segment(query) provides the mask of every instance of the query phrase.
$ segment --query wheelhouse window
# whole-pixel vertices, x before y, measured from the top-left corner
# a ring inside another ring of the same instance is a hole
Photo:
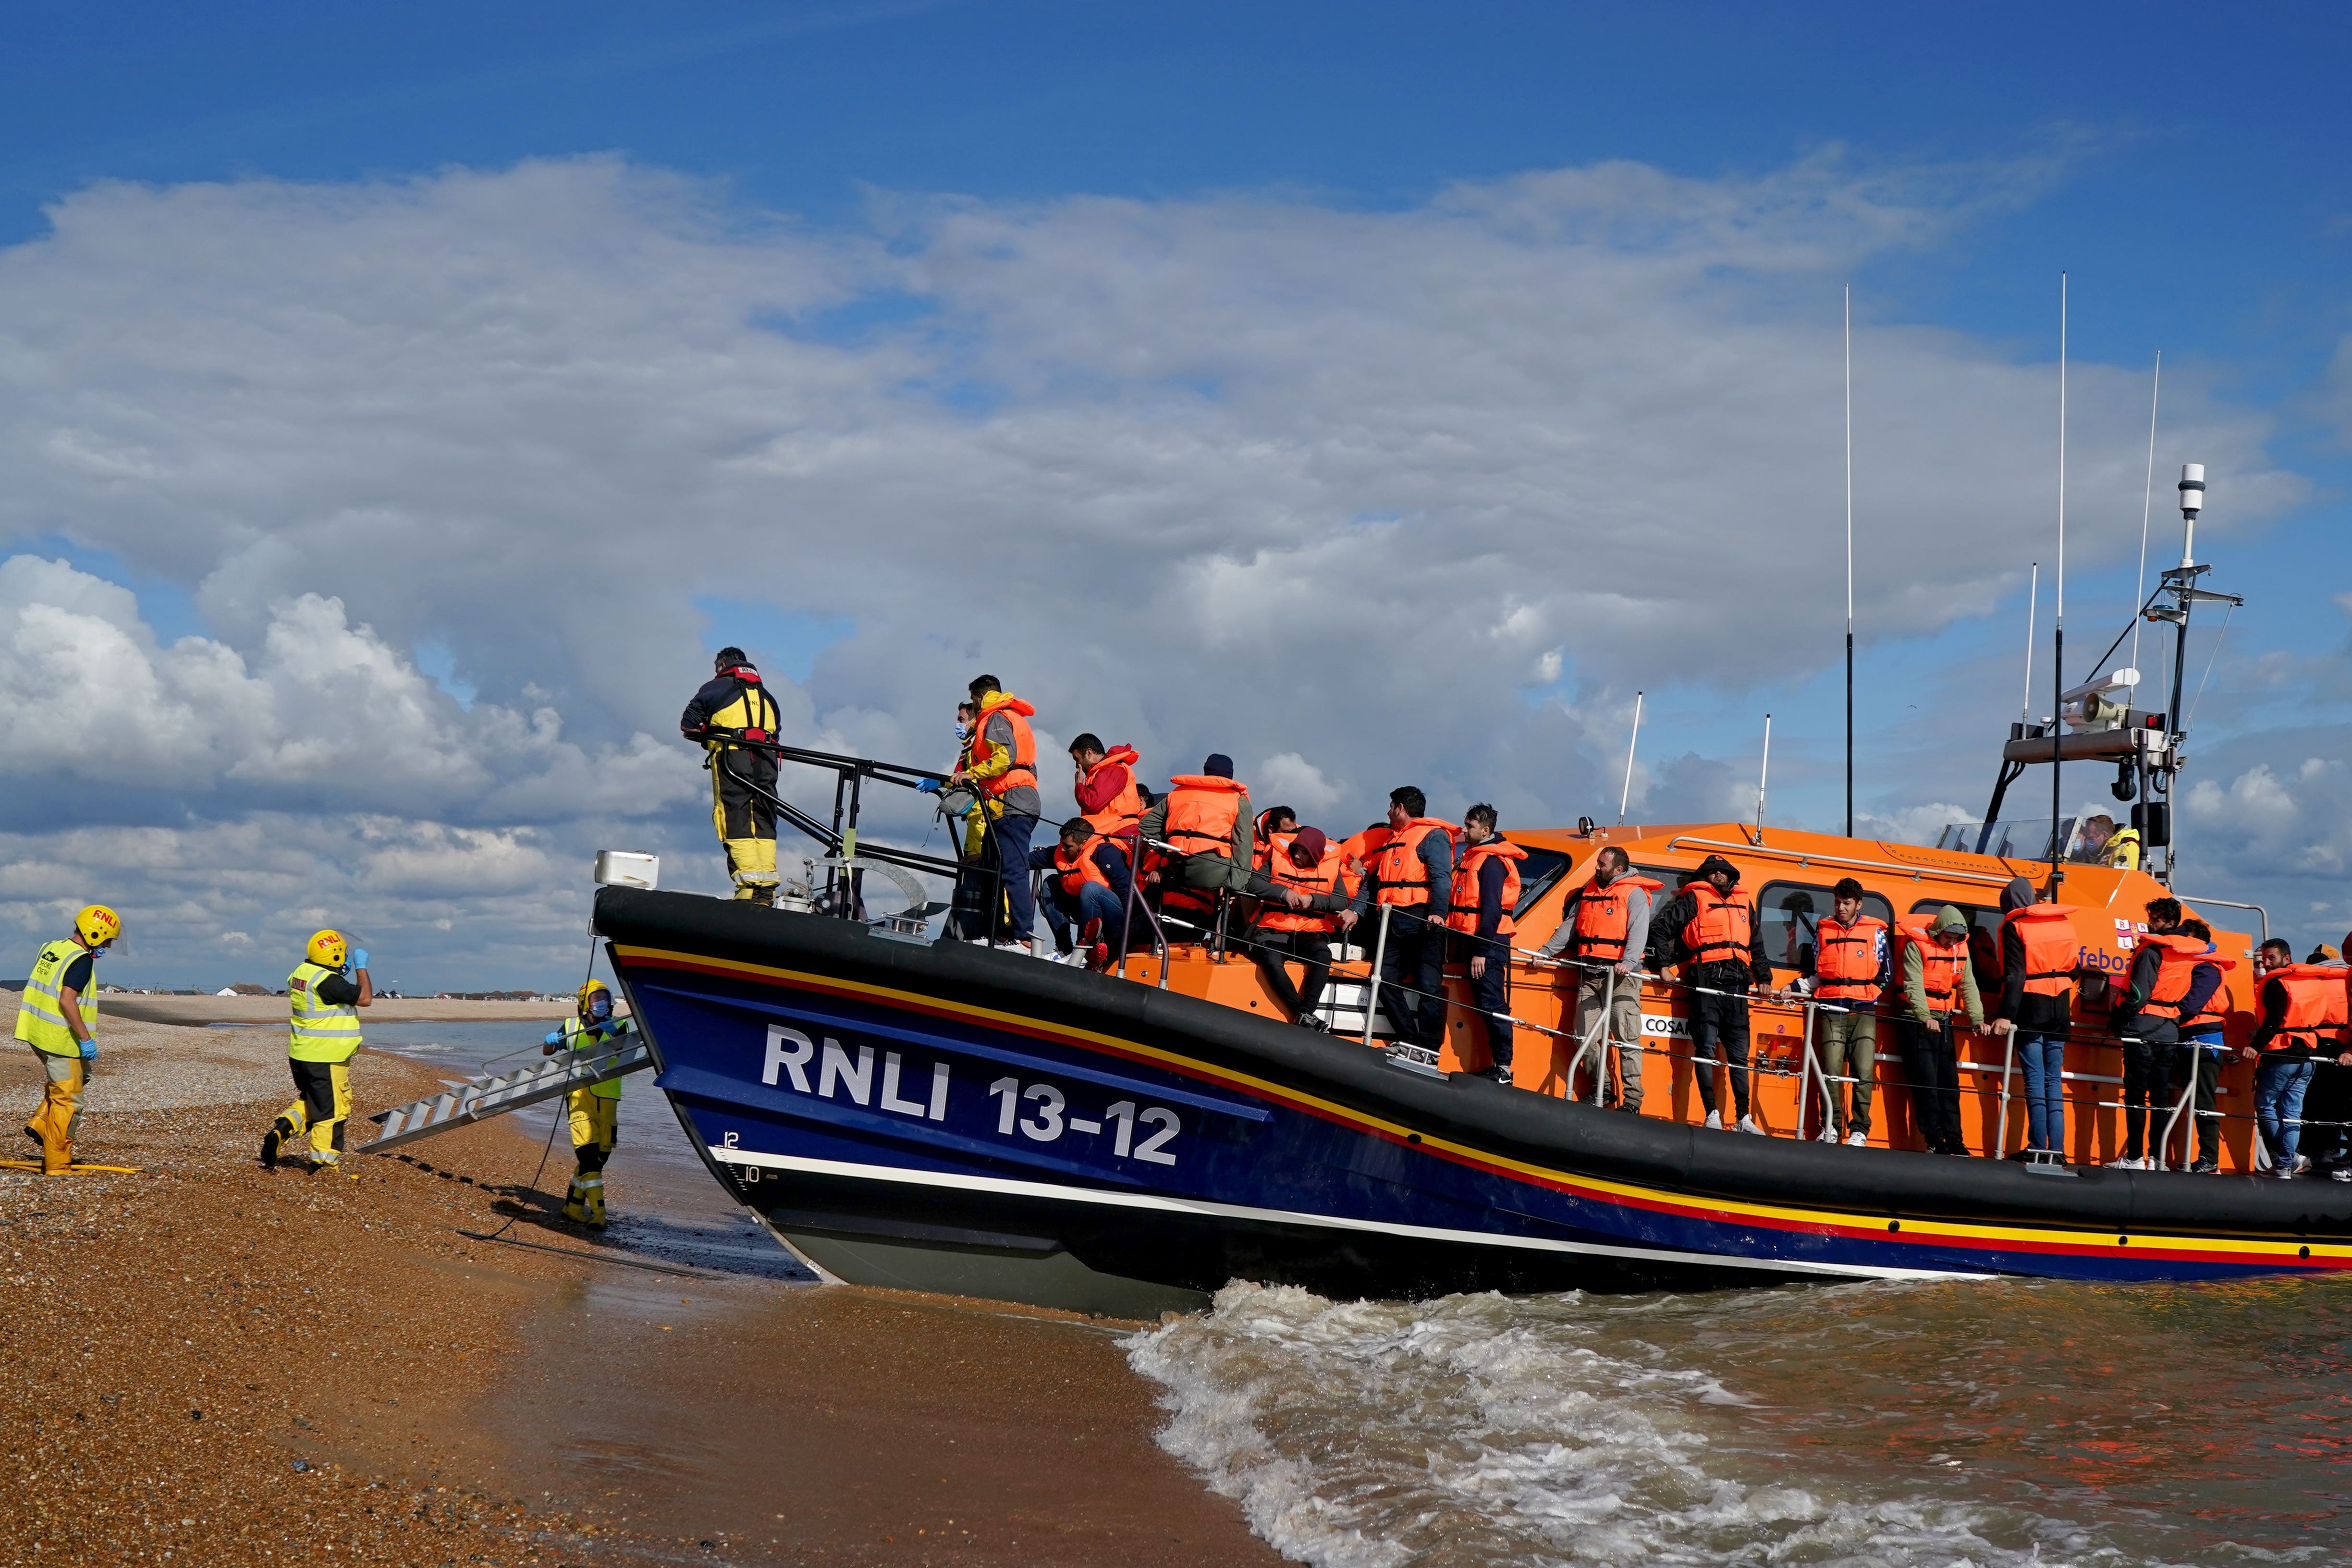
[[[1555,850],[1523,846],[1525,856],[1519,866],[1521,892],[1511,917],[1516,921],[1522,918],[1565,877],[1572,862],[1570,855]]]
[[[1834,913],[1835,894],[1830,885],[1783,881],[1767,883],[1755,901],[1766,958],[1777,968],[1811,973],[1818,921]],[[1893,925],[1892,905],[1879,894],[1865,891],[1862,902],[1862,913]]]

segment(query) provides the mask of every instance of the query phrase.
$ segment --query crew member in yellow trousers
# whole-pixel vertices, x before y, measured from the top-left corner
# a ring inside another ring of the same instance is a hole
[[[569,1120],[576,1166],[564,1207],[565,1217],[600,1230],[606,1226],[604,1168],[616,1144],[618,1104],[623,1091],[622,1080],[617,1079],[572,1090],[568,1096]],[[577,1016],[544,1038],[543,1056],[567,1050],[580,1058],[604,1054],[634,1030],[632,1019],[613,1017],[613,997],[605,984],[592,979],[584,984],[576,995]]]
[[[307,1168],[312,1171],[340,1166],[351,1102],[348,1064],[362,1043],[356,1008],[371,1005],[373,999],[366,950],[351,950],[342,932],[322,929],[309,940],[305,962],[289,974],[287,988],[290,1009],[289,1063],[298,1098],[275,1121],[262,1142],[259,1159],[264,1167],[276,1168],[283,1144],[308,1131],[310,1153]]]
[[[120,936],[121,920],[110,908],[91,904],[77,913],[74,935],[46,943],[39,952],[23,991],[14,1037],[32,1048],[47,1078],[42,1105],[25,1129],[40,1144],[44,1174],[65,1173],[72,1164],[73,1142],[79,1122],[80,1096],[95,1056],[94,960]]]

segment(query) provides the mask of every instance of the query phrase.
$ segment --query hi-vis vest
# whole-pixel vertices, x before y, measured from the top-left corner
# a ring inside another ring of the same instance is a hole
[[[1840,924],[1832,916],[1817,921],[1815,958],[1816,998],[1825,1001],[1853,1002],[1874,1000],[1881,993],[1880,978],[1886,924],[1874,917],[1859,915],[1852,925]]]
[[[1131,747],[1121,745],[1087,771],[1087,782],[1091,784],[1097,772],[1119,765],[1127,769],[1127,780],[1121,791],[1099,811],[1085,814],[1084,818],[1098,834],[1106,837],[1130,833],[1145,811],[1135,774],[1139,754]]]
[[[2081,942],[2071,919],[2074,907],[2040,901],[2011,911],[2004,916],[2003,926],[2016,925],[2023,946],[2024,990],[2027,994],[2055,996],[2071,995],[2074,985],[2074,973],[2080,961]]]
[[[2287,994],[2287,1005],[2283,1025],[2265,1047],[2265,1052],[2302,1047],[2316,1051],[2341,1048],[2341,1036],[2347,1020],[2347,969],[2334,965],[2296,964],[2269,971],[2264,980],[2279,982]]]
[[[2222,971],[2234,966],[2235,960],[2222,958],[2210,951],[2210,944],[2189,937],[2169,934],[2151,933],[2140,939],[2144,943],[2158,945],[2162,950],[2158,972],[2141,1012],[2155,1017],[2178,1020],[2180,1016],[2179,1004],[2191,986],[2196,967],[2209,963]]]
[[[79,1057],[81,1048],[66,1018],[62,995],[64,972],[79,958],[92,952],[73,939],[59,939],[45,944],[36,961],[23,992],[16,1021],[15,1037],[47,1054],[62,1057]],[[97,1018],[96,984],[94,975],[79,1001],[84,1027],[94,1036]]]
[[[1569,952],[1573,958],[1614,963],[1623,958],[1630,931],[1630,890],[1638,889],[1654,894],[1663,884],[1628,870],[1606,885],[1591,881],[1576,895]]]
[[[1966,940],[1948,947],[1932,938],[1930,917],[1921,916],[1900,922],[1901,937],[1917,947],[1922,957],[1922,985],[1932,1014],[1948,1014],[1955,1009],[1958,977],[1969,956]]]
[[[1081,846],[1077,854],[1072,858],[1058,841],[1053,853],[1053,864],[1063,892],[1073,899],[1079,896],[1084,886],[1089,882],[1111,890],[1111,883],[1094,858],[1095,844],[1090,840]]]
[[[1007,771],[992,778],[974,781],[982,795],[992,800],[1019,786],[1036,786],[1034,736],[1027,721],[1035,710],[1028,702],[1001,691],[993,691],[982,698],[969,749],[975,762],[986,762],[993,754],[985,734],[991,720],[1001,714],[1007,720],[1013,735]]]
[[[1689,884],[1695,912],[1683,930],[1681,939],[1694,964],[1738,962],[1744,965],[1751,963],[1752,926],[1752,902],[1746,889],[1736,886],[1728,896],[1717,893],[1712,883],[1703,879]]]
[[[731,748],[736,737],[752,741],[775,741],[778,722],[776,705],[766,692],[757,670],[743,665],[724,672],[738,682],[737,697],[712,712],[706,721],[710,730],[730,731],[725,736],[713,733],[705,742],[707,750],[715,752]]]
[[[585,1026],[576,1015],[562,1025],[562,1046],[567,1051],[582,1056],[597,1056],[611,1050],[620,1037],[633,1031],[633,1021],[626,1018],[614,1018],[600,1026]],[[618,1100],[623,1095],[623,1079],[615,1079],[592,1087],[588,1091],[598,1098]]]
[[[1167,841],[1187,855],[1205,855],[1230,861],[1232,835],[1246,789],[1234,779],[1212,775],[1176,775],[1171,778],[1164,826]]]
[[[313,995],[313,987],[338,972],[306,961],[289,974],[287,984],[290,1011],[289,1058],[294,1060],[332,1064],[348,1062],[361,1046],[362,1037],[355,1005],[325,1004]]]
[[[1419,846],[1431,832],[1441,832],[1452,837],[1459,833],[1457,826],[1442,819],[1411,818],[1406,826],[1392,833],[1371,862],[1370,870],[1375,881],[1375,902],[1407,907],[1424,906],[1430,902],[1429,869],[1418,854]]]
[[[1506,878],[1500,899],[1501,914],[1495,935],[1507,936],[1516,933],[1515,912],[1522,887],[1517,862],[1525,858],[1526,850],[1497,837],[1466,847],[1454,872],[1447,924],[1455,931],[1475,934],[1478,926],[1481,902],[1479,885],[1481,868],[1486,859],[1498,858],[1505,862]]]
[[[1346,879],[1346,855],[1339,845],[1327,840],[1325,850],[1314,868],[1301,868],[1290,854],[1295,835],[1276,835],[1271,839],[1265,874],[1273,880],[1312,895],[1329,895],[1339,890]],[[1267,900],[1257,921],[1259,929],[1276,931],[1328,932],[1336,929],[1335,914],[1313,910],[1294,910],[1277,900]]]

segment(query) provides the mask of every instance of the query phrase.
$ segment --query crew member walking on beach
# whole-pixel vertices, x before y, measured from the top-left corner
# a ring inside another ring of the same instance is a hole
[[[356,1008],[371,1005],[373,998],[366,950],[351,950],[342,932],[323,929],[309,939],[305,961],[289,975],[287,986],[290,1016],[289,1061],[299,1098],[277,1118],[261,1143],[260,1163],[276,1169],[283,1145],[308,1131],[310,1144],[309,1171],[339,1166],[351,1103],[349,1064],[362,1042]]]
[[[734,898],[772,907],[777,884],[775,814],[772,800],[777,780],[777,759],[770,752],[743,742],[772,742],[777,739],[778,710],[743,650],[730,646],[716,656],[714,678],[700,688],[681,714],[680,731],[688,740],[704,744],[713,782],[713,822],[735,886]]]
[[[120,918],[108,907],[91,904],[78,911],[73,935],[44,944],[25,984],[16,1021],[15,1037],[30,1047],[43,1069],[46,1080],[42,1104],[24,1130],[40,1145],[44,1174],[61,1174],[70,1169],[81,1094],[95,1059],[94,960],[120,936]]]
[[[565,1217],[600,1230],[607,1224],[603,1170],[616,1144],[618,1104],[624,1089],[621,1079],[574,1089],[567,1096],[570,1131],[575,1156],[575,1172],[569,1187],[564,1210]],[[544,1037],[542,1055],[572,1052],[573,1063],[611,1051],[621,1038],[634,1032],[633,1020],[614,1017],[613,994],[604,983],[591,978],[575,994],[576,1016]]]

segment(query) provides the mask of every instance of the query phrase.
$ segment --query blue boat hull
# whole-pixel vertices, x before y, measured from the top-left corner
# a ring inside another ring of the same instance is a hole
[[[1461,1290],[1643,1289],[1808,1279],[2025,1275],[2118,1280],[2219,1278],[2352,1264],[2352,1191],[2326,1184],[2090,1171],[2053,1178],[2009,1164],[1732,1136],[1564,1102],[1465,1076],[1436,1081],[1389,1067],[1379,1053],[1199,1000],[968,946],[887,942],[850,924],[671,895],[606,889],[596,917],[672,1100],[719,1180],[817,1268],[854,1282],[1016,1300],[1131,1318],[1195,1306],[1231,1278],[1293,1283],[1335,1297],[1418,1297]]]

